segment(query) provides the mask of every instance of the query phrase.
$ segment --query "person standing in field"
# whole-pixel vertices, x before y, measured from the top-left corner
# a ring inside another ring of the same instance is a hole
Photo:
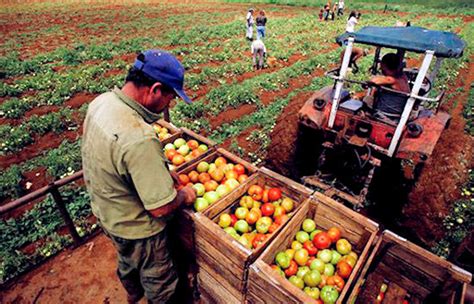
[[[262,40],[258,39],[251,44],[251,50],[253,58],[253,65],[256,70],[265,68],[264,67],[264,61],[267,51],[265,46]]]
[[[352,70],[354,74],[358,73],[359,69],[357,62],[361,57],[366,56],[367,56],[368,52],[368,50],[353,46],[349,64],[349,68],[352,68]],[[341,52],[340,57],[340,65],[342,65],[343,60],[345,52],[345,49]]]
[[[260,10],[259,15],[256,19],[257,31],[257,40],[262,39],[265,37],[266,32],[265,28],[267,20],[265,13],[263,10]]]
[[[339,16],[341,15],[342,16],[344,12],[344,0],[340,0],[338,3],[338,7],[337,14]]]
[[[174,211],[183,206],[192,204],[196,198],[195,191],[188,185],[177,192],[174,180],[167,166],[161,145],[151,124],[160,118],[160,114],[177,95],[188,103],[192,102],[183,91],[184,68],[174,56],[162,50],[148,50],[138,55],[125,80],[124,86],[103,94],[94,99],[89,106],[85,119],[82,143],[82,159],[85,183],[91,198],[91,207],[105,233],[111,240],[117,251],[118,259],[117,274],[127,293],[128,303],[135,303],[145,296],[149,303],[168,303],[175,293],[178,277],[168,249],[167,238],[167,222]]]
[[[355,11],[351,11],[350,16],[349,14],[348,20],[346,26],[346,31],[347,33],[351,33],[355,32],[355,26],[357,25],[358,21],[357,15]]]
[[[332,10],[331,11],[331,20],[334,21],[337,9],[337,3],[335,3]]]
[[[329,4],[326,4],[324,7],[323,17],[324,21],[327,21],[329,18],[330,11],[330,7]]]
[[[254,40],[253,39],[253,30],[254,20],[253,15],[254,9],[252,8],[251,7],[248,11],[246,18],[246,27],[247,25],[246,38],[250,41]]]

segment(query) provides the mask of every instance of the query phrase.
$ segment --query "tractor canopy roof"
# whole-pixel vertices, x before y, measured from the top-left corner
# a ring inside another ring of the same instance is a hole
[[[462,56],[465,46],[465,42],[457,35],[453,33],[426,29],[421,27],[383,27],[367,26],[356,32],[352,33],[346,33],[336,38],[337,43],[341,45],[350,37],[354,37],[356,43],[360,43],[365,44],[396,49],[401,49],[418,53],[423,53],[428,50],[434,51],[436,57],[440,57],[453,58]]]

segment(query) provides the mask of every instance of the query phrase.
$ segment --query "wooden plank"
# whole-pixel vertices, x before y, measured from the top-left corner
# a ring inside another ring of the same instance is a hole
[[[374,248],[366,264],[361,273],[361,279],[370,280],[371,276],[370,271],[374,271],[382,275],[391,282],[394,282],[409,293],[412,297],[413,302],[424,302],[428,295],[432,296],[437,294],[448,302],[457,303],[463,303],[461,295],[465,279],[470,280],[470,274],[447,261],[442,259],[387,230],[382,233]],[[360,280],[354,287],[353,291],[348,297],[349,302],[353,301],[356,296],[355,292],[361,284]],[[372,265],[375,261],[379,264]]]
[[[233,282],[226,280],[226,276],[217,269],[215,269],[213,265],[209,265],[205,263],[203,263],[200,268],[199,272],[204,272],[208,274],[214,279],[221,284],[223,288],[227,290],[230,293],[236,298],[239,299],[243,299],[245,294],[245,290],[239,286],[234,285],[234,282]],[[238,284],[242,285],[242,281]]]
[[[205,271],[200,271],[198,275],[199,285],[199,290],[204,293],[207,297],[211,299],[213,303],[226,304],[232,304],[243,303],[244,299],[240,298],[241,299],[237,298],[218,281],[211,275]]]
[[[237,265],[235,264],[225,256],[220,253],[217,249],[213,249],[209,246],[206,246],[206,250],[202,250],[198,245],[196,255],[197,262],[200,268],[205,267],[209,267],[220,273],[224,278],[234,286],[238,290],[243,292],[246,287],[246,282],[245,280],[247,275],[246,271],[248,270],[241,266],[243,265]]]

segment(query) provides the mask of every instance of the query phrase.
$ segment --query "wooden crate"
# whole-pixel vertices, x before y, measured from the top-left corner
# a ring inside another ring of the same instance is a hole
[[[173,231],[171,232],[175,234],[182,244],[183,249],[190,251],[194,251],[194,213],[193,206],[188,208],[182,209],[176,213],[174,220]],[[192,161],[185,167],[180,169],[177,173],[180,174],[187,174],[193,170],[195,170],[200,161],[205,161],[209,163],[213,162],[217,157],[224,157],[230,162],[236,164],[241,164],[244,166],[249,177],[259,169],[257,167],[222,148],[218,148],[217,150],[212,151],[202,158]],[[214,208],[218,201],[207,209]],[[227,195],[231,195],[236,189]]]
[[[386,280],[388,288],[385,294],[384,303],[402,303],[406,295],[410,295],[410,303],[464,303],[464,297],[465,291],[472,277],[470,273],[443,259],[423,249],[390,231],[385,230],[377,243],[361,273],[361,278],[356,284],[349,298],[349,303],[368,303],[369,299],[375,299],[379,293],[381,284]],[[441,296],[442,299],[431,298]]]
[[[277,253],[290,248],[296,234],[301,228],[302,221],[307,218],[313,218],[319,228],[326,230],[332,227],[338,227],[341,231],[342,237],[348,239],[353,249],[359,256],[355,266],[343,289],[340,294],[337,303],[344,303],[350,288],[368,257],[369,251],[375,240],[379,229],[378,224],[316,191],[313,198],[300,209],[276,238],[271,243],[256,262],[250,267],[247,299],[249,303],[261,303],[265,302],[286,303],[311,303],[316,302],[301,290],[290,283],[287,279],[282,277],[270,267]]]
[[[184,162],[184,163],[174,168],[174,172],[179,172],[192,163],[198,161],[206,156],[214,150],[216,143],[186,128],[181,128],[181,133],[175,134],[169,138],[161,142],[163,147],[169,143],[173,143],[177,139],[181,137],[187,141],[192,139],[197,140],[200,144],[204,144],[208,146],[208,151],[200,155],[194,159],[188,162]]]
[[[311,190],[289,179],[275,173],[265,168],[261,168],[258,172],[253,175],[235,191],[224,199],[214,204],[213,208],[209,208],[202,213],[195,213],[196,241],[196,257],[200,271],[218,274],[218,281],[222,284],[228,293],[239,299],[240,303],[244,301],[246,292],[247,284],[248,268],[253,261],[259,256],[264,249],[279,233],[284,228],[287,223],[282,225],[268,237],[264,243],[255,249],[251,250],[243,246],[229,235],[217,224],[220,214],[228,212],[239,203],[241,197],[246,194],[250,186],[255,184],[281,188],[283,195],[294,200],[295,204],[295,210],[289,216],[294,216],[305,201],[308,199],[312,192]]]

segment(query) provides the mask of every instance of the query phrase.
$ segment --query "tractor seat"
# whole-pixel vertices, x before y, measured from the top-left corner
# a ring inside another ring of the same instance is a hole
[[[340,104],[340,107],[344,109],[352,112],[355,113],[361,109],[363,108],[364,104],[362,101],[354,99],[350,99],[346,101],[345,101]]]

